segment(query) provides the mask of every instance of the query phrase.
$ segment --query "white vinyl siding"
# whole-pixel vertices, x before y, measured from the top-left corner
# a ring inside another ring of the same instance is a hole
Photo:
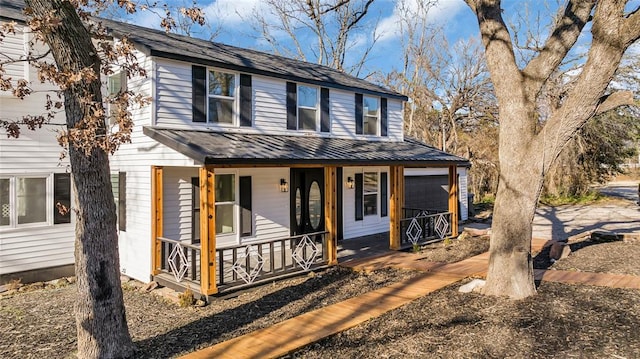
[[[253,133],[280,135],[284,134],[303,135],[299,130],[287,130],[287,109],[286,80],[256,75],[252,75],[252,104],[253,126],[240,128],[233,126],[220,127],[210,123],[192,123],[192,82],[191,63],[164,59],[155,58],[156,65],[155,80],[156,99],[155,104],[155,124],[159,126],[186,129],[192,129],[213,128],[218,131]],[[354,92],[339,90],[329,87],[330,93],[330,100],[331,132],[321,133],[314,133],[319,136],[329,136],[339,138],[368,138],[372,140],[399,141],[403,139],[402,101],[392,99],[388,99],[387,115],[388,123],[388,137],[371,138],[371,136],[355,135],[355,129]],[[319,118],[320,107],[318,104],[317,110]],[[237,89],[240,83],[236,82]]]
[[[217,177],[226,174],[232,174],[236,176],[236,190],[238,190],[238,180],[240,176],[250,176],[252,180],[252,220],[254,231],[252,236],[242,237],[241,242],[238,232],[231,234],[217,234],[216,239],[216,247],[220,248],[258,240],[285,238],[289,236],[289,192],[280,192],[279,185],[280,178],[289,178],[289,170],[285,168],[264,168],[262,169],[214,170]],[[190,241],[192,233],[191,220],[192,201],[191,194],[191,178],[198,176],[198,168],[170,167],[164,167],[164,215],[163,219],[164,229],[164,237],[176,240]],[[236,202],[234,206],[236,226],[239,226],[239,206]]]
[[[389,140],[394,141],[403,141],[404,138],[403,133],[403,102],[399,100],[393,99],[388,99],[387,104],[387,114],[388,132],[388,136]]]
[[[458,167],[457,171],[459,182],[459,196],[460,208],[459,219],[464,221],[468,219],[468,213],[469,205],[468,200],[467,173],[467,169],[464,167]]]
[[[344,167],[343,172],[343,180],[341,185],[343,186],[343,227],[344,239],[349,239],[374,234],[388,232],[390,228],[390,216],[380,217],[380,201],[387,201],[387,209],[389,198],[381,198],[379,187],[378,192],[377,215],[365,215],[362,220],[355,221],[355,189],[350,189],[347,187],[346,180],[349,177],[355,178],[355,173],[361,173],[378,172],[378,182],[379,184],[380,172],[385,172],[389,173],[389,167]],[[389,194],[389,185],[390,181],[387,179],[387,194]]]
[[[255,76],[253,76],[254,106],[255,129],[261,133],[267,133],[282,134],[286,127],[287,112],[286,109],[286,82],[278,80]]]
[[[53,225],[53,198],[47,198],[47,219],[46,223],[39,223],[19,225],[15,228],[0,228],[0,274],[6,274],[74,264],[74,234],[75,216],[71,215],[71,223]],[[67,173],[68,159],[59,159],[62,149],[56,139],[56,131],[62,128],[55,125],[50,125],[34,131],[23,128],[19,138],[7,138],[6,133],[0,129],[0,177],[47,177],[48,193],[53,194],[53,173]],[[47,91],[54,87],[49,84],[42,84],[38,81],[33,81],[30,86],[36,92],[22,100],[16,98],[7,92],[0,92],[0,111],[3,119],[18,119],[27,114],[39,115],[45,112],[44,107]],[[16,35],[8,34],[2,41],[2,54],[15,58],[24,55],[26,41],[30,35],[22,33],[22,27],[17,25]],[[23,63],[4,65],[8,78],[29,80],[37,79],[37,70]],[[64,113],[58,113],[51,123],[64,124]],[[37,54],[45,52],[40,44],[31,50]]]

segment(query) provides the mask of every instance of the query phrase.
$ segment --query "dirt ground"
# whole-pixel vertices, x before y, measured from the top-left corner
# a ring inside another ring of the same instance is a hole
[[[640,358],[640,291],[542,282],[535,297],[520,301],[457,292],[459,283],[421,298],[403,307],[290,354],[288,358],[513,358]],[[334,268],[329,270],[268,285],[230,299],[218,300],[203,308],[182,308],[152,293],[144,293],[129,284],[124,285],[128,324],[137,349],[136,358],[164,358],[175,357],[276,323],[319,307],[328,305],[416,275],[411,271],[384,270],[366,274],[355,273],[345,269]],[[57,358],[74,357],[76,335],[73,308],[75,285],[69,284],[57,288],[53,287],[0,296],[0,358]],[[572,243],[572,255],[552,264],[542,252],[536,259],[535,266],[541,268],[618,273],[640,275],[640,243]],[[485,250],[489,241],[477,239],[427,246],[421,254],[431,261],[455,261]]]

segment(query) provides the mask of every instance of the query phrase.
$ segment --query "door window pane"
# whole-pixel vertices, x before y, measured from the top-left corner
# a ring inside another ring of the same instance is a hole
[[[296,223],[298,227],[301,225],[302,214],[301,210],[302,210],[301,206],[302,206],[301,192],[299,186],[296,190],[295,199],[295,215]]]
[[[322,204],[321,193],[319,185],[317,181],[313,181],[310,187],[309,192],[308,200],[309,218],[310,224],[313,230],[319,230],[319,226],[321,221],[322,211]]]
[[[37,223],[46,222],[46,178],[16,178],[16,194],[18,218],[18,224]]]

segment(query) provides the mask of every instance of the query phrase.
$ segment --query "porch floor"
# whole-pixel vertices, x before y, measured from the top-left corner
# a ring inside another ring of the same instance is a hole
[[[389,232],[387,232],[350,239],[345,239],[338,242],[337,253],[339,264],[345,263],[364,258],[378,256],[394,252],[389,249]]]

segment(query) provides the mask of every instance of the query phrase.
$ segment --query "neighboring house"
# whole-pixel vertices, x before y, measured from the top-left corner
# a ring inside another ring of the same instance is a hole
[[[35,131],[24,129],[19,138],[8,138],[4,132],[0,133],[0,284],[16,279],[26,282],[50,279],[73,275],[74,251],[74,217],[69,213],[62,215],[56,208],[56,202],[69,206],[71,197],[71,187],[67,159],[60,159],[62,150],[55,136],[59,126],[49,125]],[[15,119],[27,114],[39,114],[45,112],[46,91],[51,89],[50,85],[41,84],[38,80],[36,70],[23,62],[4,65],[5,75],[16,81],[23,79],[31,82],[34,94],[21,101],[5,91],[0,91],[0,119]],[[21,24],[16,27],[16,34],[8,34],[0,43],[1,62],[5,60],[5,55],[14,58],[25,55],[32,35]],[[5,10],[4,3],[0,15],[0,24],[6,23],[11,12]],[[59,115],[52,123],[64,124],[64,115]],[[44,49],[36,47],[30,50],[37,53],[44,53]]]
[[[403,107],[407,97],[327,67],[240,48],[105,20],[115,39],[125,36],[136,46],[137,58],[147,71],[147,77],[112,76],[108,81],[112,87],[124,87],[153,97],[152,105],[132,111],[135,123],[131,144],[125,144],[111,159],[112,178],[118,205],[119,241],[121,272],[142,281],[156,280],[166,285],[186,287],[208,296],[298,272],[337,263],[337,241],[389,232],[389,247],[395,249],[456,234],[460,210],[466,216],[466,160],[403,136]]]

